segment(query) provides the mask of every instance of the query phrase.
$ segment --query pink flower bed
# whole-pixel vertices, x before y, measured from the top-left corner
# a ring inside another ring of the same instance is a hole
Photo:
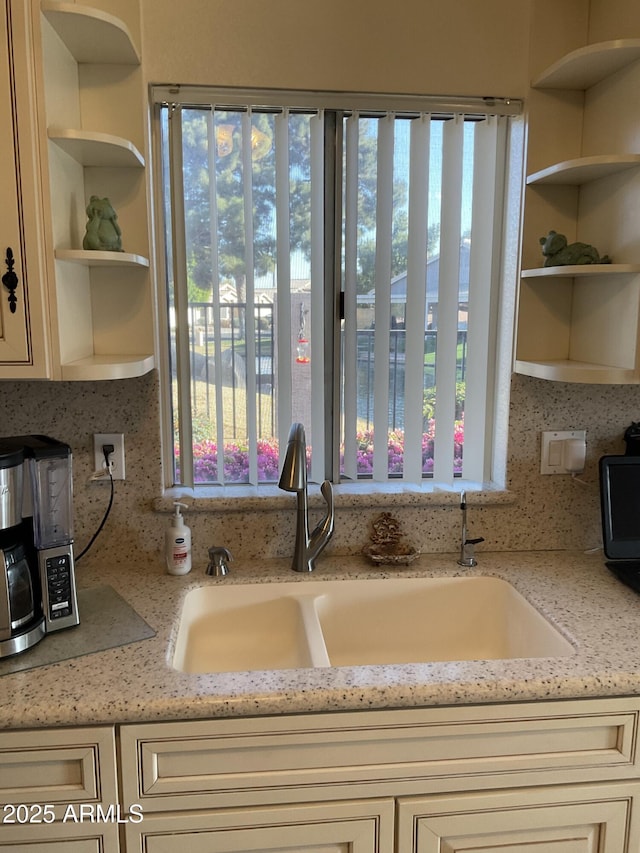
[[[216,442],[207,439],[194,443],[194,482],[200,484],[218,482],[218,464]],[[224,482],[229,483],[246,483],[249,479],[249,456],[246,444],[238,442],[230,442],[224,445]],[[258,443],[258,482],[277,482],[279,478],[279,463],[278,444],[275,439],[260,439]],[[373,431],[358,432],[357,468],[358,474],[366,476],[373,473]],[[388,471],[390,475],[402,474],[404,454],[404,432],[396,431],[388,435]],[[422,471],[424,475],[432,475],[435,434],[435,422],[431,419],[422,441]],[[464,420],[455,421],[453,473],[461,474],[464,437]],[[176,447],[176,460],[179,452]]]

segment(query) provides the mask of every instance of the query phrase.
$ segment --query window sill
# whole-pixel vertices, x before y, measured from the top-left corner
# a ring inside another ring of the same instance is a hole
[[[463,489],[472,494],[473,505],[508,505],[516,500],[513,492],[486,484],[460,481],[453,486],[440,486],[432,484],[421,486],[407,483],[371,484],[342,484],[334,486],[334,501],[336,509],[345,508],[353,509],[374,507],[389,508],[408,506],[457,506]],[[275,485],[258,487],[250,486],[199,487],[195,488],[175,487],[166,490],[162,496],[154,501],[154,510],[158,512],[172,512],[174,501],[182,501],[192,512],[262,512],[291,508],[295,495],[285,493]],[[316,484],[309,484],[309,506],[313,508],[323,506],[324,502]]]

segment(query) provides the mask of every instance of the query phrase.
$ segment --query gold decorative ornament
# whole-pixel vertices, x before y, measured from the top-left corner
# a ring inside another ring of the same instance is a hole
[[[372,531],[370,536],[371,544],[367,545],[362,549],[362,553],[375,564],[401,565],[408,565],[419,556],[419,552],[411,544],[407,542],[402,534],[400,522],[388,512],[384,512],[372,521]]]

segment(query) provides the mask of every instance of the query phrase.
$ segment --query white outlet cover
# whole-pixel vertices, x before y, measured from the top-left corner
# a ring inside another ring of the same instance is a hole
[[[564,467],[562,460],[562,446],[564,441],[568,439],[578,439],[586,441],[586,430],[571,430],[567,431],[546,431],[542,432],[541,449],[541,463],[540,474],[566,474],[570,473]]]
[[[94,434],[94,471],[100,471],[106,468],[102,446],[105,444],[113,444],[114,448],[114,452],[112,458],[113,463],[112,472],[112,476],[114,480],[125,480],[125,465],[124,434]],[[108,481],[108,474],[105,479]]]

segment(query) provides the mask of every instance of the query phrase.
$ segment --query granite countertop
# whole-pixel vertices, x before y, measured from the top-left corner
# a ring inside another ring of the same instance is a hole
[[[640,694],[640,652],[636,640],[640,616],[640,596],[623,586],[604,566],[602,554],[543,552],[479,553],[479,565],[472,570],[458,568],[454,554],[423,555],[412,566],[385,572],[356,557],[323,557],[312,576],[294,574],[286,561],[242,565],[240,561],[232,563],[232,574],[225,578],[208,578],[200,566],[184,577],[167,576],[159,559],[146,564],[126,565],[82,563],[77,567],[78,587],[86,591],[109,584],[139,615],[156,634],[136,642],[118,635],[118,625],[113,626],[114,641],[125,644],[0,677],[0,725],[9,728],[193,719],[338,710],[387,708]],[[182,601],[189,590],[202,585],[335,578],[459,575],[494,575],[509,581],[575,645],[575,655],[554,658],[328,668],[192,675],[176,671],[169,665]]]

